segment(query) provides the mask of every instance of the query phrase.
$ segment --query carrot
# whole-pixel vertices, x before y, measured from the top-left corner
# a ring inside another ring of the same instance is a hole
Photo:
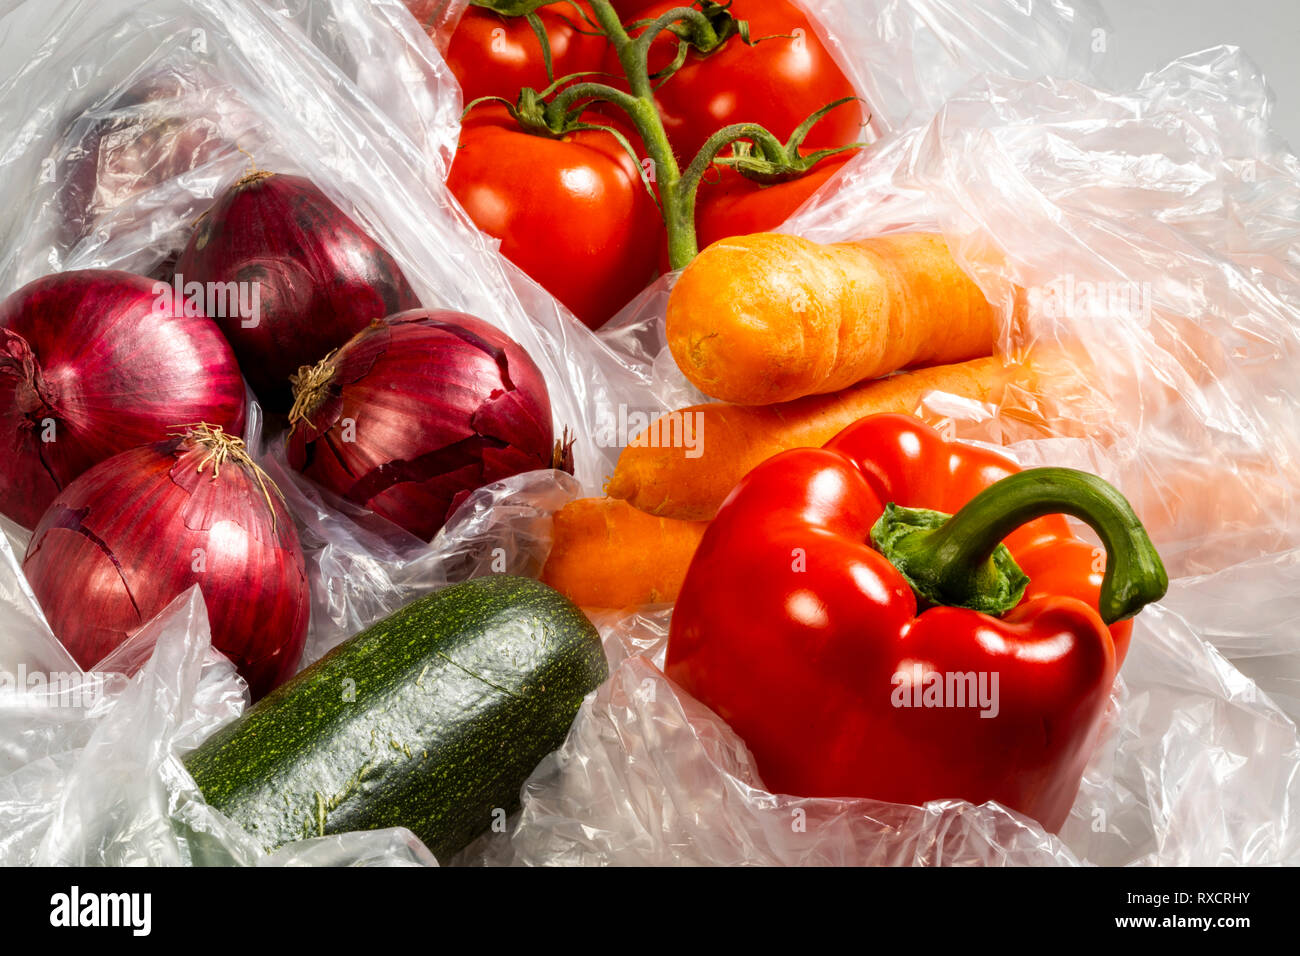
[[[554,515],[553,546],[540,578],[582,607],[618,608],[675,601],[689,564],[708,522],[679,521],[652,516],[612,498],[573,500]]]
[[[706,249],[686,268],[670,295],[666,329],[670,350],[686,378],[707,395],[736,404],[763,405],[832,392],[909,367],[959,362],[992,354],[999,334],[999,319],[978,288],[956,264],[942,236],[922,233],[897,234],[857,242],[826,245],[791,236],[763,233],[719,241]]]
[[[605,488],[607,494],[656,516],[688,520],[710,520],[734,485],[756,465],[787,448],[820,446],[854,422],[867,415],[884,412],[911,413],[928,392],[941,391],[982,402],[999,403],[1009,384],[1036,391],[1035,376],[1027,365],[1005,367],[999,359],[985,358],[962,363],[913,371],[858,385],[834,394],[809,397],[778,405],[757,407],[718,403],[700,405],[669,414],[694,424],[694,451],[687,453],[665,441],[651,441],[659,420],[629,442]]]

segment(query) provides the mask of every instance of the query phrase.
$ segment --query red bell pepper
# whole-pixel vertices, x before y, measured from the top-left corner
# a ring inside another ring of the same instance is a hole
[[[1057,831],[1068,816],[1128,642],[1133,614],[1165,593],[1168,576],[1130,504],[1097,476],[1062,468],[1021,469],[993,452],[944,440],[937,432],[908,415],[878,415],[852,425],[821,449],[798,449],[779,454],[752,471],[734,490],[707,531],[686,575],[672,618],[665,673],[728,722],[750,747],[765,785],[777,792],[816,797],[867,797],[913,805],[944,798],[999,802]],[[1099,534],[1104,553],[1073,535],[1063,513],[1081,518]]]

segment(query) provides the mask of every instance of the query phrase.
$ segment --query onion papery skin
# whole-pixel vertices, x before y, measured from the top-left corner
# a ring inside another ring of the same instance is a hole
[[[197,583],[205,600],[214,646],[232,659],[256,700],[294,672],[304,646],[309,618],[309,586],[297,531],[273,484],[251,465],[228,460],[215,469],[210,462],[200,471],[211,450],[192,439],[174,439],[130,450],[92,468],[64,490],[38,523],[22,567],[53,631],[82,668],[91,668],[182,593]]]
[[[488,323],[458,312],[413,310],[372,324],[314,371],[328,370],[329,383],[320,387],[317,401],[296,418],[286,444],[289,463],[314,481],[348,501],[366,507],[428,542],[465,498],[480,486],[524,472],[552,467],[555,448],[549,394],[541,371],[517,343]]]
[[[250,130],[258,120],[253,111],[229,90],[208,76],[164,69],[140,79],[107,103],[95,103],[70,123],[52,154],[57,164],[56,204],[60,214],[60,245],[67,252],[98,229],[111,227],[113,214],[139,200],[156,206],[161,199],[147,195],[182,175],[236,151],[240,133]]]
[[[79,270],[49,275],[28,284],[0,303],[0,512],[30,529],[63,488],[94,465],[135,446],[164,440],[181,423],[204,420],[236,435],[243,432],[247,394],[233,351],[214,323],[203,315],[185,315],[183,307],[172,302],[151,279],[113,270]]]
[[[273,412],[288,412],[292,399],[290,377],[300,366],[315,364],[377,318],[418,307],[420,302],[394,259],[310,181],[301,177],[261,172],[246,176],[227,190],[199,222],[175,268],[184,283],[248,283],[257,285],[258,307],[255,325],[250,316],[234,314],[212,316],[233,346],[247,380],[263,404]]]

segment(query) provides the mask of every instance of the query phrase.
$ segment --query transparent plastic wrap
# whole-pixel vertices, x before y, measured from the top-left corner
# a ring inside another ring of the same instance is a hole
[[[1093,81],[1109,78],[1109,25],[1099,5],[1089,0],[1011,2],[1007,0],[905,0],[899,3],[883,0],[797,0],[868,106],[873,133],[891,133],[924,123],[968,82],[987,73],[1028,78],[1046,76]]]
[[[595,488],[610,469],[617,450],[596,445],[596,409],[634,402],[650,376],[607,348],[548,294],[496,252],[497,243],[480,233],[452,200],[443,183],[459,133],[460,95],[454,79],[420,26],[399,1],[264,4],[217,0],[161,0],[144,4],[71,2],[21,5],[6,15],[0,45],[7,67],[0,72],[0,114],[7,130],[3,165],[11,213],[0,233],[0,288],[10,290],[51,271],[95,266],[153,273],[183,246],[194,220],[250,167],[306,175],[395,256],[425,306],[468,312],[488,320],[518,341],[544,372],[550,392],[558,435],[566,426],[574,437],[578,478]],[[34,56],[42,46],[56,51],[49,57]]]
[[[452,34],[463,13],[469,5],[469,0],[405,0],[405,4],[410,12],[430,36],[439,52],[445,54]]]
[[[1300,827],[1294,815],[1300,755],[1295,719],[1198,632],[1197,619],[1207,603],[1204,589],[1229,583],[1184,578],[1139,620],[1103,731],[1070,816],[1058,836],[1046,832],[1035,821],[996,805],[937,800],[921,808],[863,800],[808,799],[766,792],[746,746],[719,717],[675,686],[661,671],[667,635],[668,609],[597,616],[614,669],[610,680],[585,702],[566,744],[542,764],[525,786],[522,810],[505,834],[486,836],[457,861],[479,865],[1291,865],[1300,859]],[[1262,627],[1282,626],[1283,602],[1276,599]],[[1293,633],[1288,651],[1273,643],[1276,657],[1297,656]]]
[[[92,672],[44,671],[40,682],[12,683],[0,692],[0,865],[371,865],[432,865],[433,857],[407,830],[388,830],[346,834],[296,843],[273,854],[265,854],[252,837],[205,805],[179,757],[214,730],[238,716],[248,701],[245,685],[228,660],[210,649],[207,616],[197,587],[181,597]],[[133,657],[146,661],[129,679],[122,674]]]
[[[1296,404],[1288,398],[1297,362],[1296,160],[1267,127],[1268,94],[1252,65],[1235,50],[1221,48],[1176,61],[1125,95],[1108,95],[1078,84],[988,78],[950,101],[927,126],[904,134],[847,172],[836,195],[788,223],[785,229],[826,242],[918,226],[942,229],[957,257],[1007,316],[1002,354],[1037,357],[1044,381],[1027,424],[1004,417],[1004,441],[1036,434],[1084,437],[1111,459],[1114,479],[1144,517],[1174,575],[1208,573],[1244,559],[1296,545]]]
[[[287,499],[299,525],[312,588],[312,613],[303,665],[309,664],[343,641],[425,593],[468,578],[497,573],[538,577],[550,548],[551,515],[580,493],[579,483],[561,471],[534,471],[497,482],[473,492],[429,544],[363,509],[341,500],[293,471],[283,460],[283,446],[274,445],[262,462]]]
[[[938,229],[1005,318],[1004,359],[1042,361],[1041,385],[995,407],[930,394],[916,411],[963,437],[1004,446],[1021,463],[1085,466],[1119,485],[1146,519],[1175,579],[1167,597],[1141,615],[1101,740],[1068,823],[1057,837],[1005,808],[943,801],[920,809],[860,800],[811,800],[767,793],[744,745],[724,723],[662,676],[669,607],[598,615],[613,675],[584,705],[565,745],[535,770],[508,833],[487,835],[453,862],[473,864],[990,864],[1267,863],[1300,861],[1299,641],[1293,622],[1297,593],[1295,376],[1300,166],[1268,128],[1269,92],[1247,58],[1226,47],[1181,59],[1126,93],[1106,92],[1105,21],[1092,3],[922,0],[802,0],[870,106],[875,142],[783,228],[823,242],[914,228]],[[664,277],[594,336],[475,230],[442,185],[459,132],[460,93],[425,30],[398,0],[61,2],[0,5],[0,188],[12,214],[0,228],[0,290],[56,270],[102,265],[146,272],[166,266],[194,218],[249,166],[306,174],[395,255],[426,305],[474,312],[515,337],[544,370],[557,424],[575,435],[576,477],[536,471],[476,492],[429,545],[330,496],[288,469],[277,436],[248,435],[298,520],[312,578],[313,620],[304,664],[423,592],[478,573],[537,573],[549,549],[549,516],[573,496],[598,494],[620,451],[604,427],[619,408],[651,414],[699,401],[666,352],[662,317],[674,276]],[[92,708],[31,710],[0,694],[0,862],[433,863],[405,831],[351,834],[294,844],[268,857],[202,801],[175,755],[242,710],[242,687],[227,663],[210,652],[202,604],[192,593],[123,649],[116,676]],[[5,526],[0,548],[0,666],[73,670],[21,581],[21,531]],[[97,173],[69,199],[67,167],[92,155]],[[452,24],[463,4],[437,2],[428,13]],[[1122,305],[1094,309],[1099,289]]]
[[[884,140],[782,229],[823,242],[911,229],[938,229],[1005,318],[1001,353],[1008,363],[1039,355],[1050,370],[1033,396],[1018,395],[1007,409],[931,394],[916,411],[962,438],[1000,445],[1023,465],[1071,465],[1099,473],[1126,491],[1145,520],[1175,579],[1166,598],[1140,615],[1104,731],[1067,824],[1057,836],[1002,808],[943,801],[916,810],[867,801],[803,800],[764,792],[746,749],[718,718],[678,691],[652,664],[662,662],[663,617],[641,614],[603,621],[620,668],[583,710],[566,746],[543,765],[526,788],[524,808],[511,834],[485,840],[477,858],[485,863],[1032,864],[1275,864],[1300,862],[1300,740],[1297,736],[1296,530],[1297,334],[1300,165],[1268,128],[1269,96],[1258,73],[1240,52],[1223,47],[1179,60],[1122,95],[1075,82],[987,77],[974,80],[924,124]]]

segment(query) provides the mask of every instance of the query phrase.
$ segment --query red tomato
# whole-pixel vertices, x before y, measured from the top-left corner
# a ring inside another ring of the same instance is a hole
[[[529,86],[540,91],[549,85],[541,43],[525,17],[505,17],[481,7],[471,6],[466,11],[451,38],[446,59],[461,85],[465,103],[484,96],[500,96],[514,103],[521,89]],[[560,2],[536,10],[549,38],[554,78],[558,78],[578,72],[600,70],[610,44],[602,35],[590,35],[595,29],[583,19],[570,2]],[[581,5],[587,14],[592,15],[586,2]]]
[[[806,16],[787,0],[734,0],[731,11],[736,18],[749,22],[751,39],[763,41],[749,47],[737,37],[728,41],[724,48],[707,57],[691,52],[685,65],[656,92],[665,127],[682,163],[688,162],[713,133],[734,122],[760,122],[783,143],[810,114],[838,99],[855,95],[855,90],[818,39]],[[844,145],[859,140],[864,116],[859,104],[847,104],[836,109],[819,122],[804,142],[805,151]],[[677,47],[671,37],[660,37],[652,47],[650,69],[653,73],[670,63]],[[654,17],[683,4],[667,0],[638,11],[638,18]],[[606,58],[606,70],[622,74],[612,48]]]
[[[716,241],[734,236],[771,231],[783,224],[824,184],[841,170],[851,155],[834,156],[824,160],[801,178],[765,187],[730,169],[715,167],[707,173],[697,195],[696,224],[698,246],[702,250]]]
[[[445,30],[451,25],[457,5],[444,0],[404,0],[405,5],[440,51],[445,49],[443,41],[447,40]]]
[[[524,132],[501,105],[485,104],[471,112],[462,131],[461,142],[447,184],[479,228],[502,241],[501,252],[567,306],[588,326],[598,329],[655,276],[659,247],[665,243],[663,221],[644,187],[637,165],[611,133],[583,130],[556,140]],[[591,116],[592,120],[608,126],[621,125],[605,116]]]
[[[640,13],[655,2],[655,0],[612,0],[613,7],[625,23],[644,18]]]

